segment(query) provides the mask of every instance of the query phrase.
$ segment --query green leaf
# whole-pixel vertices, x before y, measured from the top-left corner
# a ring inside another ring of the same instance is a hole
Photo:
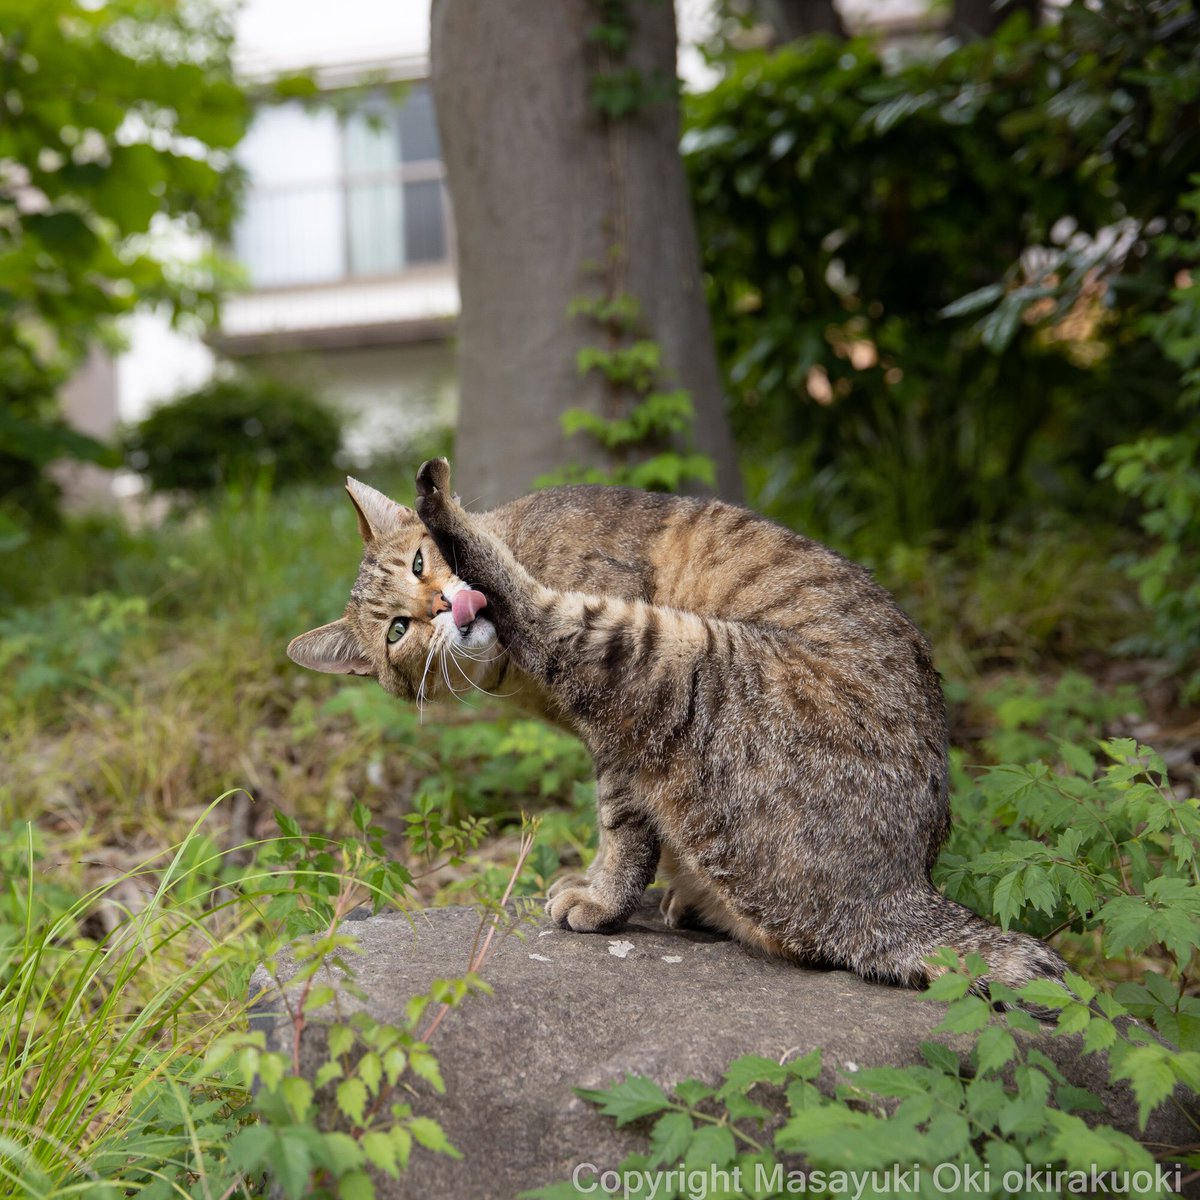
[[[1003,286],[999,284],[989,284],[965,295],[942,308],[938,315],[944,319],[970,314],[987,307],[1000,299],[1004,292]]]
[[[356,1169],[339,1178],[337,1184],[337,1191],[342,1200],[374,1200],[375,1194],[375,1186],[368,1173],[360,1169]]]
[[[430,1118],[414,1117],[407,1124],[407,1129],[418,1143],[427,1149],[441,1153],[459,1160],[463,1156],[448,1140],[440,1124]]]
[[[415,1074],[426,1081],[440,1094],[445,1094],[445,1086],[436,1057],[430,1052],[414,1045],[409,1052],[409,1065]]]
[[[703,1101],[716,1095],[718,1089],[698,1080],[690,1079],[679,1082],[674,1088],[675,1095],[685,1104],[694,1107]]]
[[[269,1160],[272,1174],[278,1182],[288,1200],[301,1200],[308,1192],[312,1165],[312,1156],[308,1142],[309,1136],[321,1136],[314,1133],[310,1135],[306,1130],[282,1130],[275,1139],[270,1149]]]
[[[728,1128],[722,1125],[705,1124],[696,1131],[686,1155],[684,1165],[687,1170],[698,1170],[710,1167],[723,1167],[737,1157],[737,1148],[733,1136]]]
[[[289,1076],[281,1081],[280,1090],[287,1106],[293,1117],[298,1123],[306,1120],[312,1103],[313,1095],[313,1089],[307,1080],[297,1076]]]
[[[639,1118],[661,1112],[671,1107],[671,1102],[659,1085],[642,1076],[631,1075],[606,1090],[574,1088],[577,1095],[599,1105],[602,1113],[615,1119],[619,1127]]]
[[[368,1161],[378,1169],[395,1178],[399,1173],[396,1143],[390,1134],[377,1131],[369,1131],[363,1134],[361,1141],[362,1148]]]
[[[655,1125],[651,1136],[648,1166],[670,1166],[681,1161],[690,1146],[694,1130],[693,1120],[685,1112],[669,1112],[661,1116]]]
[[[955,1033],[970,1032],[983,1028],[990,1019],[990,1008],[987,1002],[976,996],[967,996],[951,1004],[942,1020],[936,1028],[939,1031]]]
[[[377,1093],[382,1079],[383,1071],[382,1064],[379,1055],[373,1052],[369,1052],[363,1056],[357,1065],[356,1070],[358,1075],[363,1081],[372,1095]]]
[[[1172,1052],[1159,1044],[1154,1043],[1131,1048],[1122,1058],[1113,1071],[1114,1078],[1129,1080],[1139,1105],[1139,1127],[1144,1130],[1151,1111],[1170,1095],[1175,1085],[1176,1077],[1167,1058]]]
[[[338,1108],[349,1120],[359,1125],[363,1123],[368,1095],[366,1086],[361,1079],[351,1077],[339,1084],[336,1092]]]
[[[264,1162],[276,1137],[274,1130],[261,1124],[255,1124],[242,1129],[230,1144],[228,1151],[231,1163],[244,1174],[250,1175]]]
[[[718,1093],[722,1097],[737,1092],[742,1094],[758,1083],[767,1083],[777,1085],[784,1083],[790,1077],[787,1067],[774,1060],[757,1055],[746,1055],[731,1062],[725,1073],[724,1081]]]
[[[348,1052],[353,1046],[355,1039],[354,1031],[348,1026],[342,1025],[329,1026],[327,1037],[327,1047],[330,1055],[336,1057],[340,1056]]]
[[[307,1013],[314,1011],[333,1001],[336,994],[332,987],[325,985],[312,987],[305,999],[303,1011]]]
[[[1011,1034],[1000,1025],[990,1025],[982,1030],[974,1048],[975,1061],[979,1072],[993,1072],[1005,1066],[1016,1055],[1016,1044]]]
[[[921,1055],[930,1066],[946,1075],[957,1077],[963,1068],[957,1053],[948,1046],[940,1042],[923,1042],[920,1046]]]

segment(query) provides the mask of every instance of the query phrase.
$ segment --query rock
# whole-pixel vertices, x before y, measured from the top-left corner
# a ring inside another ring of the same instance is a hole
[[[661,924],[653,892],[628,926],[614,936],[567,933],[541,918],[504,939],[483,971],[495,994],[472,997],[448,1015],[432,1040],[447,1086],[446,1096],[429,1095],[417,1109],[437,1119],[464,1156],[461,1162],[417,1149],[401,1181],[381,1180],[380,1197],[498,1198],[566,1178],[581,1161],[609,1170],[646,1142],[638,1133],[619,1128],[571,1091],[575,1086],[602,1087],[633,1071],[668,1085],[692,1077],[714,1082],[731,1059],[750,1052],[779,1059],[824,1048],[824,1085],[833,1085],[838,1069],[913,1063],[945,1008],[903,989],[868,983],[847,972],[807,970],[754,955],[735,943],[706,933],[673,931]],[[474,908],[446,908],[408,916],[387,914],[360,920],[350,926],[365,953],[355,960],[356,984],[366,992],[366,1007],[379,1021],[404,1024],[404,1003],[439,979],[463,975],[481,923]],[[1080,1053],[1078,1039],[1045,1037],[1041,1047],[1071,1082],[1102,1099],[1110,1123],[1148,1142],[1178,1146],[1193,1141],[1193,1129],[1183,1113],[1169,1104],[1155,1114],[1146,1133],[1138,1135],[1135,1103],[1128,1088],[1110,1088],[1103,1059]],[[268,997],[256,1022],[277,1048],[291,1046],[291,1029]],[[311,1024],[304,1035],[315,1063],[320,1049]],[[253,985],[255,992],[270,985],[261,969]],[[284,960],[278,967],[283,983],[293,968]]]

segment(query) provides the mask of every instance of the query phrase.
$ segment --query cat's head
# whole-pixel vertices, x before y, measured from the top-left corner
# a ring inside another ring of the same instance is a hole
[[[357,515],[365,553],[343,617],[293,639],[286,652],[297,664],[322,672],[374,676],[389,693],[418,702],[469,692],[473,686],[484,686],[505,653],[497,642],[496,629],[484,615],[472,615],[461,626],[455,623],[452,601],[470,586],[453,573],[415,512],[356,480],[348,478],[346,486]]]

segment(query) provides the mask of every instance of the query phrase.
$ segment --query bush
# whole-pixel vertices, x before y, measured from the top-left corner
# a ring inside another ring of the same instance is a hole
[[[1180,373],[1140,321],[1170,286],[1165,264],[1143,251],[1154,229],[1182,218],[1177,196],[1200,158],[1189,132],[1196,120],[1195,19],[1165,29],[1176,8],[1109,0],[1099,6],[1067,5],[1059,25],[1032,32],[1018,19],[996,38],[948,50],[894,68],[867,42],[810,38],[771,55],[744,54],[713,91],[689,98],[687,148],[718,348],[731,396],[735,431],[755,462],[752,486],[768,494],[782,478],[785,502],[798,494],[813,511],[812,533],[826,537],[854,516],[881,544],[1008,518],[1050,501],[1094,514],[1099,499],[1091,478],[1110,445],[1135,439],[1173,409]],[[1049,292],[1074,281],[1076,294],[1057,305]],[[1132,277],[1124,287],[1107,286],[1117,269]]]
[[[342,442],[342,418],[303,387],[275,379],[244,374],[221,379],[159,408],[138,424],[127,439],[128,464],[145,475],[154,491],[208,493],[227,483],[246,484],[265,474],[278,486],[333,477],[331,468]]]
[[[1162,656],[1179,674],[1181,698],[1192,703],[1200,698],[1200,578],[1191,564],[1194,547],[1200,542],[1200,476],[1195,467],[1200,458],[1200,382],[1200,236],[1184,239],[1164,234],[1156,243],[1157,255],[1177,270],[1169,308],[1146,318],[1145,326],[1167,357],[1180,368],[1182,385],[1174,421],[1165,421],[1158,430],[1130,444],[1113,447],[1101,474],[1110,475],[1117,490],[1143,503],[1142,526],[1155,541],[1150,553],[1130,566],[1130,573],[1153,617],[1150,627],[1128,645],[1131,650]],[[1181,198],[1181,208],[1200,217],[1200,187],[1195,187]]]

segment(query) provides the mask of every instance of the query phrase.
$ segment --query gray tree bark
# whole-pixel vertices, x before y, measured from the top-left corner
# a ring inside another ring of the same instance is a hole
[[[570,464],[611,465],[592,438],[563,435],[558,417],[566,408],[581,407],[612,417],[612,394],[595,372],[580,377],[575,354],[583,346],[605,344],[604,331],[588,319],[568,317],[568,306],[576,296],[598,294],[595,272],[619,241],[625,252],[623,288],[641,303],[647,334],[659,343],[669,385],[688,389],[695,407],[694,448],[716,460],[719,494],[739,498],[740,477],[725,411],[701,276],[694,221],[678,146],[680,113],[673,96],[608,125],[588,100],[595,53],[584,36],[598,15],[590,0],[434,0],[432,11],[432,84],[455,219],[462,309],[457,335],[461,396],[456,448],[456,484],[465,501],[492,505],[525,493],[537,476]],[[650,77],[675,78],[676,30],[671,0],[631,0],[636,22],[633,45],[624,62]]]
[[[776,44],[785,44],[801,37],[819,33],[827,33],[843,39],[847,35],[839,13],[832,0],[760,0],[759,10],[774,30]]]
[[[992,35],[1015,11],[1024,11],[1029,15],[1033,24],[1037,25],[1040,15],[1040,0],[954,0],[951,31],[960,35],[964,34],[984,37]]]

